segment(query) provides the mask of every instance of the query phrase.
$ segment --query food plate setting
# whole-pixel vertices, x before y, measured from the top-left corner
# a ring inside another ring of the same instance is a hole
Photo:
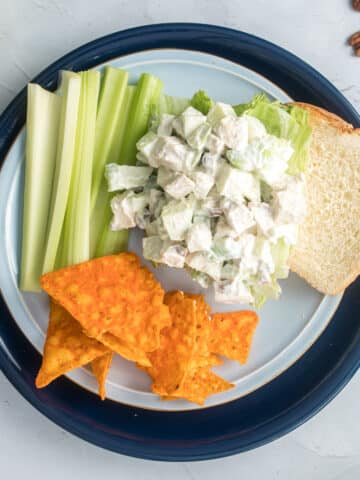
[[[315,198],[305,189],[316,188],[308,172],[320,166],[308,158],[331,119],[330,111],[355,127],[360,127],[360,117],[342,95],[319,73],[285,50],[251,35],[221,27],[193,24],[161,24],[115,33],[87,44],[55,62],[31,82],[32,86],[20,93],[0,117],[0,253],[3,259],[0,275],[1,292],[0,365],[4,373],[25,398],[55,423],[88,441],[113,451],[143,458],[173,461],[201,460],[229,455],[262,445],[295,428],[322,408],[349,380],[360,364],[360,289],[355,270],[343,274],[313,266],[317,253],[304,254],[310,247],[315,224],[321,228],[324,217],[306,220]],[[356,212],[356,194],[347,206]],[[326,242],[326,227],[318,242]],[[294,101],[327,109],[321,111]],[[93,156],[89,169],[83,160]],[[350,138],[351,127],[342,128]]]

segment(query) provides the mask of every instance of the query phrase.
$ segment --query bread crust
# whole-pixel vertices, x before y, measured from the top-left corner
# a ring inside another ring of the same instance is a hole
[[[306,269],[302,268],[301,261],[295,247],[294,251],[290,258],[290,269],[306,280],[309,284],[321,292],[328,295],[335,295],[344,291],[360,274],[360,258],[355,258],[352,266],[352,270],[336,287],[332,288],[323,285],[322,282],[316,282],[313,277],[310,279]],[[322,108],[302,102],[294,102],[289,105],[296,105],[309,111],[310,115],[309,119],[310,125],[314,127],[321,122],[325,122],[329,125],[343,134],[356,135],[360,135],[360,128],[355,128],[351,125],[336,115]]]
[[[310,125],[316,124],[316,118],[326,121],[330,125],[343,133],[354,134],[360,135],[360,128],[355,128],[351,125],[335,114],[328,111],[320,107],[305,103],[301,102],[293,102],[288,105],[295,105],[300,107],[310,112]]]

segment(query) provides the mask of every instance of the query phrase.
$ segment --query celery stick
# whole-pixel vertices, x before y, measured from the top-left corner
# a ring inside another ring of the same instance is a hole
[[[107,190],[107,184],[103,173],[103,177],[97,197],[95,207],[92,211],[91,220],[91,233],[90,237],[91,253],[91,257],[95,256],[96,245],[100,242],[100,233],[110,222],[111,217],[110,200],[110,195]],[[128,118],[132,103],[133,98],[136,88],[135,86],[127,86],[125,92],[117,119],[114,119],[116,135],[112,137],[105,163],[117,162],[118,160]],[[123,237],[119,232],[110,232],[106,240],[109,244],[103,247],[104,254],[109,254],[120,250],[124,244]],[[101,120],[98,114],[97,123]]]
[[[95,257],[98,257],[106,255],[110,255],[118,253],[122,251],[126,251],[127,249],[129,234],[129,230],[111,231],[109,225],[112,217],[112,213],[109,205],[108,210],[103,227],[102,235],[100,237],[95,253]]]
[[[67,71],[62,73],[61,92],[61,107],[57,151],[53,184],[47,233],[47,237],[42,271],[45,273],[54,270],[65,214],[67,204],[73,164],[76,136],[76,129],[78,114],[81,83],[80,75]]]
[[[123,164],[134,164],[136,161],[136,143],[146,132],[148,128],[151,110],[151,106],[159,101],[162,88],[162,82],[157,78],[149,74],[142,74],[139,80],[128,117],[124,123],[124,140],[121,149],[118,163]],[[126,248],[128,237],[128,231],[112,232],[108,226],[112,217],[109,203],[103,219],[100,236],[95,249],[95,256],[101,256],[119,252]]]
[[[155,104],[151,105],[151,112],[150,119],[151,129],[155,131],[159,125],[161,117],[164,114],[180,115],[190,104],[189,100],[181,97],[169,96],[170,95],[161,94],[158,101]]]
[[[131,165],[136,162],[136,155],[137,151],[136,146],[137,141],[145,134],[148,128],[150,116],[151,105],[157,103],[161,94],[162,86],[161,80],[154,76],[149,74],[142,74],[138,83],[128,121],[118,163],[122,163]]]
[[[100,73],[95,70],[81,72],[81,89],[75,149],[74,161],[67,207],[64,224],[64,241],[62,247],[62,261],[64,265],[71,265],[90,259],[90,226],[91,204],[91,187],[95,139],[95,133],[98,99],[100,87]]]
[[[159,99],[156,110],[159,115],[166,113],[174,115],[179,115],[190,105],[190,101],[185,98],[173,96],[162,94]]]
[[[116,162],[117,158],[111,158],[112,150],[114,139],[118,134],[116,128],[118,119],[124,104],[124,97],[128,80],[128,72],[110,67],[106,67],[102,82],[101,95],[100,97],[96,122],[93,175],[91,193],[91,209],[94,209],[99,193],[101,182],[105,183],[104,176],[104,168],[107,163]]]
[[[27,101],[27,125],[25,171],[25,180],[23,222],[22,251],[20,277],[20,289],[27,291],[40,291],[39,280],[41,273],[48,217],[48,206],[50,202],[52,181],[54,174],[59,120],[60,114],[61,99],[53,93],[48,92],[38,85],[29,84],[27,90],[28,94]]]

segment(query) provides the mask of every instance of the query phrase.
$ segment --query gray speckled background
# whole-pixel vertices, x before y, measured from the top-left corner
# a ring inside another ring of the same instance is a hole
[[[166,0],[103,0],[99,2],[88,0],[0,0],[0,112],[16,93],[38,72],[60,56],[85,42],[119,29],[156,22],[177,21],[205,22],[234,27],[263,37],[288,49],[310,63],[333,82],[356,107],[360,109],[360,58],[355,58],[346,44],[347,37],[360,27],[360,14],[350,9],[350,0],[183,0],[178,2]],[[271,444],[251,452],[225,459],[207,462],[179,464],[153,463],[128,458],[101,450],[86,443],[61,430],[33,409],[0,373],[0,478],[12,480],[30,478],[58,480],[66,478],[81,480],[120,478],[127,480],[170,478],[174,480],[233,480],[243,478],[247,480],[267,479],[292,480],[358,480],[360,476],[360,423],[359,419],[360,375],[355,376],[342,393],[316,417],[294,432]]]

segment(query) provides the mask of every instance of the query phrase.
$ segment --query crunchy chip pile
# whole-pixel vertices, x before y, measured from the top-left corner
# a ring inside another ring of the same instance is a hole
[[[247,361],[253,337],[258,321],[257,313],[248,311],[210,314],[210,309],[202,295],[185,294],[179,291],[165,294],[159,283],[148,269],[141,266],[138,257],[130,252],[117,255],[103,257],[52,272],[42,276],[41,285],[51,298],[50,315],[42,365],[36,379],[36,387],[42,388],[61,375],[77,367],[90,364],[99,385],[99,395],[104,400],[106,379],[114,352],[137,363],[138,367],[147,372],[153,380],[152,391],[166,401],[182,398],[202,405],[208,396],[228,390],[233,385],[212,372],[211,367],[223,363],[218,354],[243,363]]]

